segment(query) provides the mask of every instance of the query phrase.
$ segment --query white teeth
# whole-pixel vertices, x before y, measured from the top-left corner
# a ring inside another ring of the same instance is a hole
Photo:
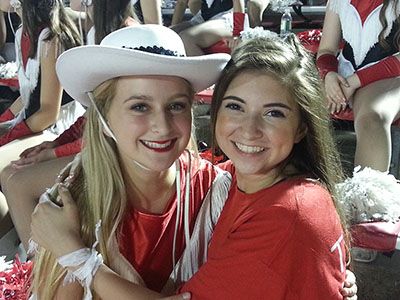
[[[256,153],[264,151],[265,148],[259,147],[255,147],[249,146],[235,142],[236,147],[241,151],[247,153]]]
[[[172,141],[169,141],[163,144],[156,143],[145,141],[143,139],[143,143],[147,146],[151,148],[162,149],[166,148],[171,145]]]

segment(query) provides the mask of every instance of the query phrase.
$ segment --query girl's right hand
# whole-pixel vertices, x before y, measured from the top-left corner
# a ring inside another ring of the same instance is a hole
[[[82,248],[86,247],[80,237],[80,230],[81,228],[79,216],[79,210],[68,189],[64,184],[59,184],[58,190],[61,201],[60,202],[60,206],[54,203],[47,192],[42,195],[39,202],[32,215],[31,228],[32,239],[42,247],[53,253],[57,258]]]
[[[346,86],[344,87],[349,87],[347,80],[336,72],[329,72],[325,77],[325,87],[328,103],[328,109],[331,114],[337,113],[346,108],[347,104],[347,100],[343,92],[341,85]]]
[[[72,183],[77,178],[80,173],[82,169],[82,160],[81,153],[77,153],[74,159],[74,160],[67,164],[60,172],[57,176],[56,178],[56,182],[59,183],[63,182]]]

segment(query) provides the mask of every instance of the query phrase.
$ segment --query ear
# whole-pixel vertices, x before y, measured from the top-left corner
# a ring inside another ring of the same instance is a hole
[[[307,125],[303,122],[302,121],[298,128],[296,133],[295,140],[294,139],[295,144],[299,143],[306,135],[308,131],[308,129]]]

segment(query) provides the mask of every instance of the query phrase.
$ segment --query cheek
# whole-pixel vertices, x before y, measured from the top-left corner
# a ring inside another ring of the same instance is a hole
[[[175,126],[182,135],[184,137],[188,139],[190,138],[192,126],[192,119],[190,111],[188,114],[181,115],[174,118],[174,122]]]

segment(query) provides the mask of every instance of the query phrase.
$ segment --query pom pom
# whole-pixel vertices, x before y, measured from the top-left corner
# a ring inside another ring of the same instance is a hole
[[[387,172],[380,172],[367,167],[360,171],[361,167],[359,166],[354,169],[353,178],[348,178],[342,183],[336,185],[336,189],[339,201],[342,205],[352,224],[377,221],[398,221],[400,216],[400,185],[398,180]]]
[[[311,29],[313,30],[309,30],[302,32],[298,33],[297,36],[304,47],[312,53],[317,53],[322,35],[322,30],[320,29]]]
[[[282,13],[284,10],[286,8],[292,5],[297,1],[293,0],[271,0],[269,7],[272,11],[274,11]]]
[[[264,30],[263,27],[257,27],[253,28],[249,28],[243,31],[241,31],[240,36],[243,41],[244,41],[256,38],[264,38],[266,39],[277,38],[279,37],[277,33],[268,30]]]
[[[29,261],[25,263],[21,263],[18,256],[17,254],[14,263],[9,262],[5,262],[4,257],[0,257],[0,264],[5,269],[0,271],[0,300],[24,300],[29,298],[29,295],[27,295],[28,290],[31,284],[31,275],[33,267],[33,262]]]
[[[8,63],[0,65],[0,79],[9,79],[17,77],[18,68],[15,62],[8,62]]]

